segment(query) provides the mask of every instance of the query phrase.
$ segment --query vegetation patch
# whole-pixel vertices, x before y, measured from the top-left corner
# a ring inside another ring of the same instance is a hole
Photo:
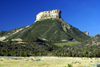
[[[81,42],[63,42],[61,43],[54,43],[54,45],[62,47],[66,45],[72,46],[75,45],[79,44]]]

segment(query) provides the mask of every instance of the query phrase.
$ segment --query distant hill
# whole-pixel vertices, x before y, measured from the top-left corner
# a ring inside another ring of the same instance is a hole
[[[88,40],[82,43],[82,45],[100,45],[100,34],[98,34]]]

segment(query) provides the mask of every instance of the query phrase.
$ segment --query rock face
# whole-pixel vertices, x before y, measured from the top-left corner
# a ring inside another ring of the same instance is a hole
[[[83,32],[87,35],[89,35],[89,32],[87,31]]]
[[[0,41],[2,41],[7,38],[4,36],[2,37],[0,37]]]
[[[50,18],[61,18],[61,11],[59,10],[52,10],[50,11],[46,11],[38,13],[36,17],[36,21],[37,21]]]
[[[20,38],[15,38],[17,39],[12,39],[12,41],[16,41],[21,42],[23,40]]]

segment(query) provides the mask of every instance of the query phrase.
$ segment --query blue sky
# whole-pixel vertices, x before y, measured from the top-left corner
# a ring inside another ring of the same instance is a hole
[[[62,14],[61,15],[63,20],[64,20],[71,25],[77,28],[82,31],[88,31],[91,36],[95,36],[96,34],[100,34],[100,6],[100,0],[0,0],[0,31],[7,31],[17,28],[33,24],[36,19],[36,16],[39,12],[44,11],[56,9],[58,9],[62,11]]]

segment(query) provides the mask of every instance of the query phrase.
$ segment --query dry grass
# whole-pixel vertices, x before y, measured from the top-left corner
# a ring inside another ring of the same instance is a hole
[[[74,67],[78,67],[91,66],[96,64],[100,64],[100,58],[94,58],[90,59],[92,58],[88,58],[74,57],[75,58],[69,57],[56,57],[50,56],[52,57],[44,56],[42,57],[21,57],[22,59],[21,60],[17,59],[19,60],[12,59],[2,58],[1,56],[0,61],[0,67],[65,67],[66,66],[67,67],[68,64],[70,64]],[[42,59],[40,61],[36,61],[36,59]],[[33,62],[32,60],[33,58]]]

